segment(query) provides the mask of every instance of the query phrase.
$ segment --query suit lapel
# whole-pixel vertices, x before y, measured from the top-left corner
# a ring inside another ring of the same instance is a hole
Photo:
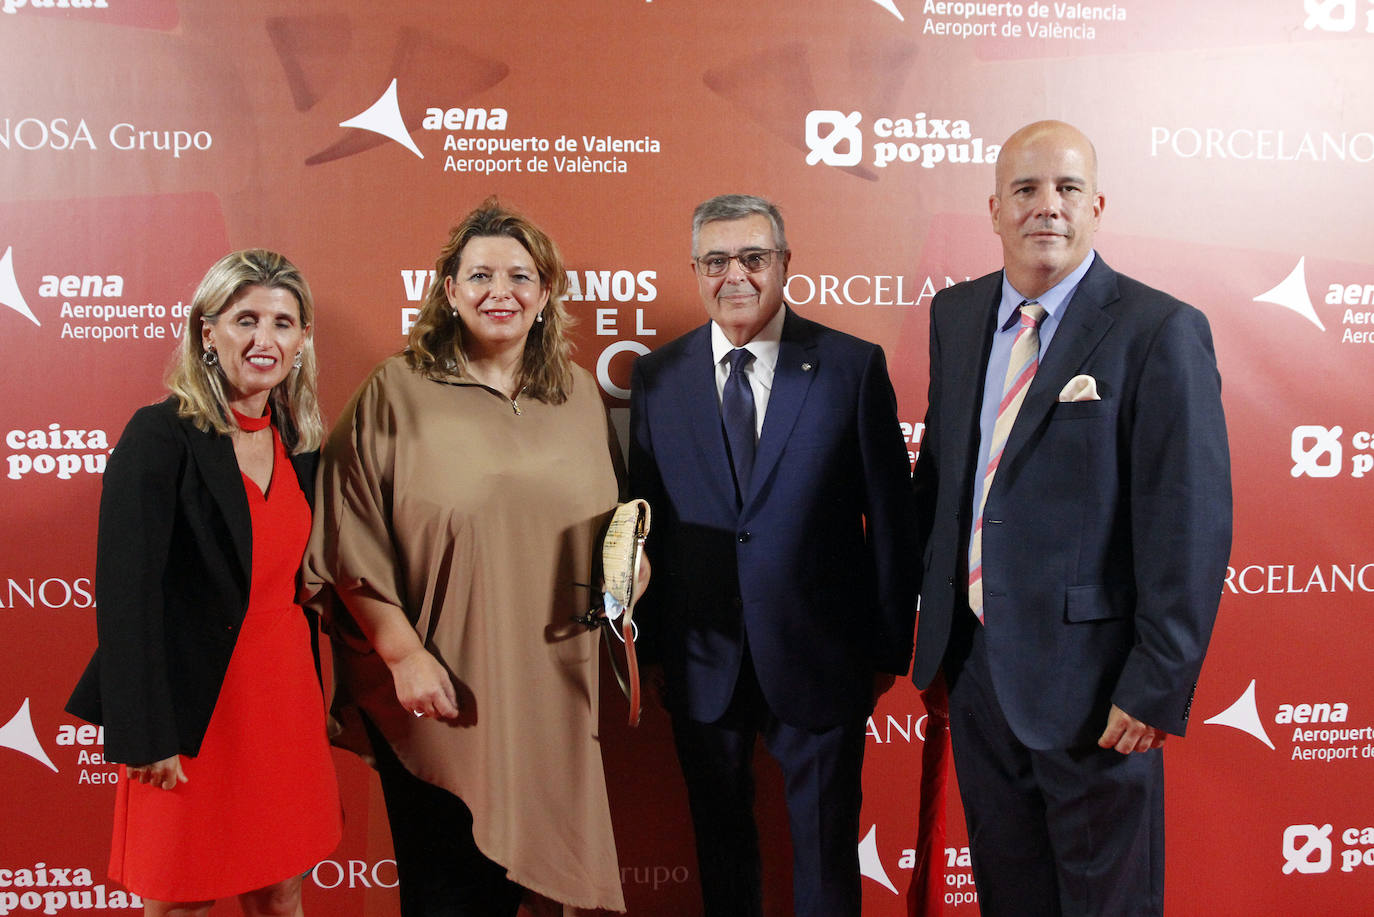
[[[749,489],[744,502],[747,507],[763,481],[767,479],[778,462],[799,416],[811,384],[821,371],[814,338],[809,323],[788,309],[784,320],[777,361]]]
[[[947,355],[942,361],[941,420],[948,432],[944,448],[955,450],[954,454],[972,456],[966,463],[955,463],[952,467],[962,475],[972,475],[978,447],[979,423],[983,392],[983,381],[1000,294],[1002,273],[998,272],[973,282],[966,302],[958,305],[951,315],[942,335],[941,352]],[[957,359],[958,355],[974,355],[975,359]],[[958,492],[962,493],[965,485],[961,480]]]
[[[251,518],[243,482],[234,453],[231,439],[227,436],[201,432],[187,422],[191,453],[200,471],[203,484],[220,508],[232,537],[236,556],[247,587],[251,569]]]
[[[1002,468],[1010,467],[1035,430],[1043,423],[1057,402],[1059,392],[1067,381],[1075,375],[1115,321],[1104,311],[1104,307],[1119,298],[1115,273],[1096,255],[1094,262],[1069,301],[1048,350],[1035,375],[1008,439],[1000,464]]]
[[[710,324],[698,328],[683,353],[683,364],[674,377],[675,408],[678,416],[686,419],[690,439],[700,455],[699,466],[706,470],[705,478],[711,487],[725,496],[726,505],[734,506],[735,500],[733,471],[726,448],[720,413],[720,400],[716,389],[715,368],[711,349]]]

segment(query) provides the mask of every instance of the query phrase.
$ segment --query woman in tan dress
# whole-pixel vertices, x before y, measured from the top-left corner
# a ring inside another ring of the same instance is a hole
[[[325,446],[315,527],[307,560],[307,580],[337,596],[330,613],[338,686],[333,712],[343,730],[337,742],[375,760],[382,782],[396,851],[403,914],[511,915],[524,905],[542,914],[552,907],[624,910],[598,738],[597,634],[574,620],[600,598],[590,590],[595,539],[616,503],[618,453],[594,379],[570,360],[563,262],[551,240],[527,221],[492,201],[467,216],[440,252],[433,281],[405,351],[382,362],[357,391]]]

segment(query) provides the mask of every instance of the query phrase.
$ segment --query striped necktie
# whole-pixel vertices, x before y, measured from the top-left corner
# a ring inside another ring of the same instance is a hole
[[[1014,340],[990,445],[988,462],[969,548],[969,606],[980,622],[984,622],[982,564],[982,533],[984,508],[1008,437],[1038,367],[1039,351],[1038,326],[1047,313],[1044,307],[1033,301],[1022,301],[1018,308],[1020,315],[1020,328]]]

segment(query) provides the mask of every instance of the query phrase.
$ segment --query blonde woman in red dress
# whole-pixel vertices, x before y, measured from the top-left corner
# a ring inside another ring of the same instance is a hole
[[[314,473],[323,429],[317,407],[310,290],[294,265],[273,251],[251,250],[230,254],[211,267],[195,294],[178,360],[169,373],[170,398],[135,413],[108,461],[101,499],[96,578],[98,647],[68,706],[69,712],[105,727],[107,758],[123,764],[116,804],[110,875],[143,898],[147,915],[207,914],[216,899],[235,896],[248,915],[300,915],[302,876],[335,847],[342,833],[338,791],[327,739],[311,622],[294,600],[298,568],[310,531]]]

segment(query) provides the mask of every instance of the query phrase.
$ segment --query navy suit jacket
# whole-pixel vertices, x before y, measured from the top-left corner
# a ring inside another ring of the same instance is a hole
[[[721,422],[709,323],[636,361],[633,371],[629,470],[632,494],[650,500],[654,516],[649,550],[655,575],[639,611],[651,654],[664,663],[669,704],[702,722],[713,722],[725,712],[733,693],[746,643],[765,699],[782,721],[806,728],[828,728],[871,711],[874,671],[905,674],[910,660],[916,585],[910,467],[882,351],[877,346],[801,318],[789,310],[784,321],[779,356],[748,492],[739,508]]]
[[[105,750],[110,761],[143,766],[176,754],[198,755],[248,606],[251,577],[252,539],[250,507],[230,437],[197,429],[192,421],[178,417],[175,398],[136,411],[110,456],[102,484],[96,568],[98,646],[65,709],[77,717],[105,726]],[[291,456],[292,469],[274,468],[272,486],[286,485],[294,470],[295,482],[311,502],[318,450]],[[313,615],[308,614],[314,644],[318,633]]]
[[[982,547],[987,649],[996,694],[1017,737],[1032,749],[1064,748],[1097,740],[1112,703],[1151,726],[1182,735],[1218,605],[1231,543],[1231,495],[1228,448],[1210,329],[1201,311],[1115,272],[1098,256],[1068,303],[1012,429],[986,502]],[[922,531],[923,580],[914,679],[923,688],[934,678],[946,652],[955,615],[967,609],[967,551],[983,382],[1003,276],[999,271],[938,293],[931,305],[929,408],[914,479]],[[1100,401],[1058,403],[1060,390],[1079,373],[1096,378]]]

